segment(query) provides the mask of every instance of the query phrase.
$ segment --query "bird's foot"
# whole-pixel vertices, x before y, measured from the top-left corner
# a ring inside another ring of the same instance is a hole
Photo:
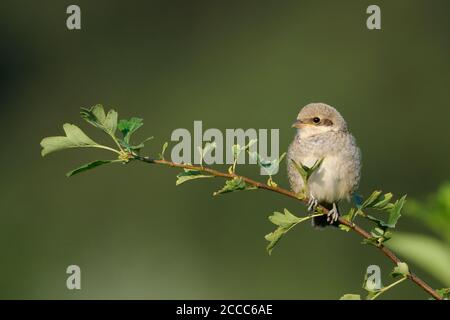
[[[307,210],[311,212],[314,212],[316,208],[318,205],[318,201],[314,196],[310,195],[310,198],[308,202],[308,206]]]
[[[328,221],[331,225],[332,224],[337,221],[340,215],[337,207],[335,203],[333,203],[332,209],[328,211],[327,216],[327,223]]]

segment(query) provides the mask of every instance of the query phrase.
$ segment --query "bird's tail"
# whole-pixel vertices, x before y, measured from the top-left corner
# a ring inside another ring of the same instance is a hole
[[[317,216],[312,218],[312,226],[319,229],[323,229],[324,228],[331,225],[335,227],[338,227],[340,222],[336,221],[331,224],[327,220],[327,216],[326,214],[324,215]],[[333,209],[333,205],[328,203],[321,203],[319,204],[329,210]],[[336,206],[337,208],[337,203]]]

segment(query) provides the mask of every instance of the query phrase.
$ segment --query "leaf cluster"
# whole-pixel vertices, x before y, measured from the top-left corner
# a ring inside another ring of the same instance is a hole
[[[96,160],[81,166],[67,173],[69,177],[82,172],[107,164],[119,162],[120,163],[126,163],[139,153],[140,149],[144,148],[144,143],[153,138],[151,137],[146,139],[136,145],[131,145],[130,140],[131,136],[143,125],[143,120],[139,118],[134,117],[128,120],[124,119],[118,121],[118,113],[112,109],[106,113],[102,105],[98,104],[90,108],[81,108],[80,114],[81,118],[96,128],[101,130],[109,136],[115,144],[115,148],[97,143],[83,132],[78,126],[66,123],[62,126],[66,136],[54,136],[44,138],[41,142],[42,150],[40,155],[45,156],[51,153],[62,150],[72,148],[98,148],[107,150],[117,154],[117,159],[100,160]],[[117,129],[121,132],[121,137],[116,137]]]
[[[277,226],[277,229],[270,233],[265,236],[265,238],[269,243],[266,248],[269,254],[271,254],[273,249],[282,237],[289,231],[298,224],[321,214],[310,215],[301,218],[294,215],[285,208],[283,213],[279,212],[274,212],[269,218],[270,221]]]
[[[351,208],[347,214],[342,217],[344,219],[352,223],[356,217],[359,216],[363,217],[377,225],[371,230],[371,238],[363,240],[362,244],[371,244],[379,247],[393,236],[390,230],[395,228],[398,221],[401,216],[401,212],[406,200],[406,195],[398,199],[393,202],[393,193],[387,193],[383,194],[382,191],[374,191],[371,195],[364,200],[360,195],[354,195],[353,198],[356,204],[356,208]],[[348,231],[349,227],[343,225],[339,225],[342,230]],[[380,213],[384,213],[388,216],[386,217],[381,216]]]

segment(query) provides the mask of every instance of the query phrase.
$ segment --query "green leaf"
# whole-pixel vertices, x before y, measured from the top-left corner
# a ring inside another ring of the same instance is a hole
[[[164,154],[168,146],[168,142],[165,142],[162,148],[162,150],[160,154],[159,155],[159,159],[164,160]]]
[[[126,143],[129,143],[131,135],[135,132],[141,127],[143,126],[143,119],[135,117],[132,117],[132,118],[128,120],[124,119],[120,120],[117,127],[118,127],[119,131],[121,131],[123,138]]]
[[[70,177],[76,174],[89,170],[102,165],[107,164],[118,161],[116,160],[97,160],[79,167],[78,168],[71,171],[66,174],[67,177]]]
[[[181,173],[177,175],[177,179],[176,184],[177,186],[187,181],[202,178],[211,178],[215,177],[211,175],[206,175],[201,172],[202,171],[188,169],[184,169],[184,172]]]
[[[406,195],[404,195],[404,196],[395,202],[392,207],[388,210],[389,214],[388,221],[386,226],[390,228],[395,228],[397,222],[401,215],[401,211],[404,205],[406,197]]]
[[[43,148],[40,155],[45,156],[50,153],[61,150],[69,148],[76,147],[67,137],[59,136],[55,136],[53,137],[47,137],[42,140],[40,144],[42,148]]]
[[[82,118],[86,120],[87,122],[96,127],[103,129],[103,124],[106,118],[106,115],[103,107],[100,103],[90,108],[81,108],[80,114]]]
[[[388,209],[392,207],[392,204],[390,204],[390,200],[392,199],[393,195],[392,193],[387,193],[383,195],[379,197],[378,197],[377,201],[371,206],[376,209],[383,210]]]
[[[82,118],[92,125],[96,127],[101,129],[111,136],[114,136],[117,126],[117,121],[118,115],[116,111],[112,109],[106,114],[102,105],[98,104],[90,108],[81,108],[80,114]]]
[[[44,138],[40,143],[43,148],[41,152],[42,156],[44,156],[50,153],[61,150],[70,148],[83,147],[94,147],[99,145],[87,136],[81,129],[74,125],[65,123],[63,126],[66,136],[62,136],[48,137]]]
[[[321,159],[316,161],[311,168],[308,169],[311,171],[311,174],[319,168],[322,163],[324,159],[323,158]]]
[[[342,296],[339,300],[361,300],[361,296],[358,294],[346,294]]]
[[[378,226],[382,227],[386,227],[386,223],[382,219],[375,217],[371,215],[366,215],[365,217],[370,220],[378,224]]]
[[[361,207],[362,208],[366,208],[370,207],[376,202],[380,195],[381,195],[382,191],[374,191],[363,203]]]
[[[115,110],[111,109],[108,113],[104,122],[103,123],[104,126],[106,131],[110,134],[114,136],[117,128],[118,114]]]
[[[307,176],[308,176],[307,172],[302,164],[298,164],[295,160],[291,159],[292,163],[293,161],[294,166],[304,181],[305,183],[307,180]]]
[[[386,228],[395,228],[397,222],[401,215],[401,211],[405,202],[406,195],[396,201],[394,204],[390,203],[386,203],[386,199],[390,199],[393,197],[388,194],[380,197],[380,193],[376,198],[369,203],[368,199],[369,207],[375,208],[374,205],[376,205],[380,202],[379,208],[388,212],[389,216],[388,217],[387,222],[379,218],[372,215],[365,215],[366,218],[377,223],[379,227]]]
[[[91,109],[93,114],[96,118],[96,122],[97,121],[100,123],[104,123],[105,119],[106,121],[106,115],[103,107],[101,104],[97,104],[99,105],[96,105]]]
[[[265,239],[270,242],[267,246],[266,249],[268,251],[269,255],[271,254],[273,249],[278,242],[281,238],[281,237],[288,231],[281,227],[279,227],[274,231],[270,233],[265,236]]]
[[[382,191],[375,191],[361,204],[360,209],[368,208],[372,208],[380,210],[387,210],[392,208],[394,206],[390,202],[394,194],[390,193],[382,194]]]
[[[381,219],[371,215],[366,215],[365,217],[370,220],[376,223],[377,223],[378,226],[384,228],[393,228],[396,226],[391,224],[390,224]]]
[[[214,196],[225,193],[242,190],[252,190],[257,189],[255,186],[247,185],[245,181],[240,177],[238,179],[237,177],[230,180],[227,180],[224,187],[218,191],[213,193]]]
[[[293,224],[298,223],[301,219],[295,216],[286,209],[284,209],[284,213],[276,212],[273,213],[273,215],[269,216],[269,220],[274,224],[283,227],[288,228],[292,226]]]
[[[291,213],[285,208],[283,213],[278,212],[274,212],[270,217],[269,215],[269,220],[274,224],[278,226],[276,230],[266,235],[265,238],[269,243],[266,248],[270,255],[275,246],[284,235],[285,234],[296,225],[311,218],[311,216],[300,218],[296,216]]]
[[[312,167],[308,167],[300,163],[301,164],[299,164],[292,159],[291,159],[296,169],[301,176],[304,182],[304,186],[307,183],[311,175],[319,168],[322,163],[324,159],[323,158],[319,160],[318,160],[314,163]]]
[[[420,234],[396,232],[394,237],[392,238],[387,246],[397,252],[406,259],[432,275],[446,286],[450,286],[450,274],[449,269],[450,253],[450,249],[447,243],[425,235]]]
[[[406,263],[402,262],[398,262],[396,267],[394,267],[394,268],[390,275],[393,277],[404,276],[406,276],[410,274],[408,265]]]
[[[90,145],[96,145],[97,143],[88,137],[81,129],[74,125],[70,124],[64,124],[63,127],[67,137],[73,144],[77,146]]]

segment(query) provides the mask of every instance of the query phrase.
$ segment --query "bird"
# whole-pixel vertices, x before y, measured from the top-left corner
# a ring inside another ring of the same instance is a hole
[[[340,113],[333,107],[324,103],[309,103],[301,109],[292,127],[297,129],[294,139],[288,148],[287,161],[288,180],[292,191],[298,194],[306,191],[305,195],[308,199],[308,211],[314,212],[319,204],[329,210],[327,215],[316,216],[312,218],[312,226],[319,228],[323,228],[329,225],[339,226],[338,219],[340,215],[338,207],[338,202],[343,199],[349,200],[358,187],[361,175],[361,152],[354,137],[349,131],[346,121]],[[320,164],[307,180],[306,187],[302,178],[295,165],[302,165],[310,168],[319,163]]]

